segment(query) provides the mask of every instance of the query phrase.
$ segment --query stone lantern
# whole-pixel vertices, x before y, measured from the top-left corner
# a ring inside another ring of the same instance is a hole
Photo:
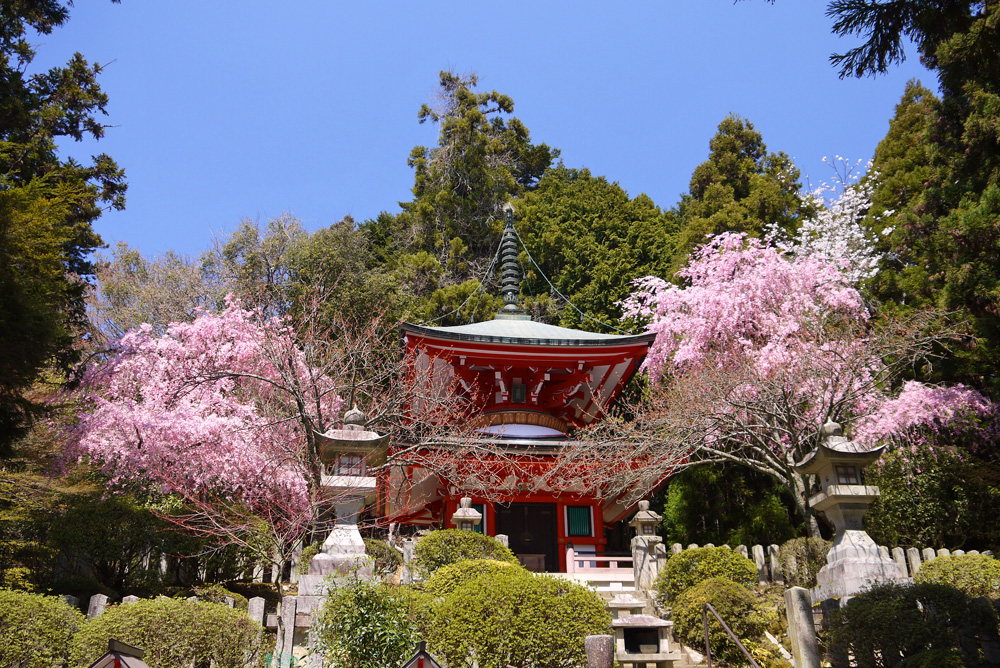
[[[681,658],[680,652],[670,652],[670,639],[673,623],[650,615],[640,614],[645,603],[628,594],[622,594],[614,597],[607,606],[613,613],[612,625],[615,642],[615,659],[620,664],[630,664],[635,667],[644,666],[659,668],[671,668],[675,662]]]
[[[323,576],[343,573],[352,569],[365,570],[365,546],[357,526],[359,514],[365,504],[374,500],[377,488],[376,478],[368,474],[368,466],[385,462],[389,437],[364,429],[367,418],[357,407],[345,412],[342,429],[332,429],[316,436],[320,458],[324,466],[321,482],[322,493],[332,499],[336,515],[334,528],[323,544],[321,551],[309,562],[309,576]]]
[[[457,529],[465,531],[475,531],[475,529],[480,523],[482,519],[482,514],[472,507],[472,501],[470,497],[462,497],[460,501],[460,506],[452,516],[451,523],[455,525]]]
[[[662,518],[659,514],[649,510],[649,500],[641,500],[639,504],[639,509],[629,524],[637,532],[631,541],[631,547],[635,577],[634,585],[637,591],[649,590],[653,585],[658,573],[659,564],[666,559],[666,552],[662,542],[662,538],[655,533],[658,524]]]
[[[809,454],[793,468],[797,473],[815,475],[819,483],[819,491],[809,498],[810,507],[823,514],[835,527],[835,538],[827,557],[827,564],[817,574],[817,587],[812,590],[813,603],[853,595],[877,582],[906,579],[894,561],[881,555],[877,546],[863,528],[862,519],[869,505],[879,494],[879,488],[863,484],[862,470],[881,456],[885,446],[868,450],[844,437],[840,424],[829,422],[821,430],[822,441],[817,449]]]

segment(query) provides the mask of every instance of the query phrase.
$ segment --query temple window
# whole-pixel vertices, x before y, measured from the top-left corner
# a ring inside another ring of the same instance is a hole
[[[589,537],[593,536],[592,515],[590,506],[566,506],[567,518],[567,536],[572,537]]]
[[[362,476],[365,472],[365,460],[363,456],[358,454],[343,454],[336,460],[335,475],[356,476]]]
[[[512,384],[512,403],[519,404],[524,404],[526,401],[526,385],[521,383]]]

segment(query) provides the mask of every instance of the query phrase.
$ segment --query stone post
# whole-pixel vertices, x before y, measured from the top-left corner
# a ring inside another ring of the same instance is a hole
[[[504,546],[509,548],[509,539],[508,535],[504,534],[497,534],[493,537]]]
[[[757,568],[759,585],[767,585],[767,576],[763,545],[753,545],[752,550],[753,560]]]
[[[773,544],[768,546],[768,553],[772,582],[783,585],[784,583],[784,578],[781,570],[779,556],[779,545]]]
[[[680,554],[683,550],[683,546],[678,543],[673,543],[670,548],[671,555]]]
[[[279,666],[290,666],[293,654],[297,602],[295,596],[284,596],[282,600],[277,642],[275,650],[279,658]]]
[[[587,656],[587,668],[612,668],[614,656],[614,640],[613,636],[607,635],[593,635],[585,637],[585,648]]]
[[[910,576],[915,577],[921,566],[921,559],[919,549],[912,547],[906,550],[907,559],[909,566]]]
[[[821,658],[814,624],[810,591],[800,587],[793,587],[785,590],[784,595],[788,621],[788,632],[791,643],[796,668],[821,668]]]
[[[922,557],[924,562],[928,562],[934,559],[937,555],[933,548],[924,548],[922,551]]]
[[[72,607],[76,608],[79,604],[79,600],[77,597],[70,595],[61,595],[62,600]]]
[[[108,596],[101,594],[96,594],[91,597],[89,604],[87,615],[88,619],[93,619],[103,614],[108,600]]]
[[[139,597],[132,595],[123,597],[122,601],[122,605],[124,605],[137,602],[139,599]]]
[[[265,606],[265,600],[261,597],[255,597],[248,600],[248,616],[254,621],[262,625],[264,624]]]
[[[904,575],[908,573],[906,562],[906,558],[904,550],[900,547],[894,547],[891,552],[891,557],[896,564],[900,571]]]

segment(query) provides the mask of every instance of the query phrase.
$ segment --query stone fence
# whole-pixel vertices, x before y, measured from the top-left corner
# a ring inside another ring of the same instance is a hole
[[[912,577],[918,572],[921,565],[939,556],[959,556],[967,554],[981,554],[975,550],[968,551],[926,548],[920,549],[913,547],[908,548],[896,547],[890,549],[884,546],[878,546],[881,554],[894,560],[904,575]],[[744,545],[737,545],[735,550],[755,563],[758,574],[758,580],[761,585],[770,584],[784,584],[785,580],[781,570],[780,545],[772,544],[767,546],[753,545],[749,549]],[[676,554],[688,549],[703,547],[716,547],[711,543],[703,545],[691,544],[685,547],[677,542],[669,546],[669,554]],[[985,555],[992,556],[992,552],[986,550]]]

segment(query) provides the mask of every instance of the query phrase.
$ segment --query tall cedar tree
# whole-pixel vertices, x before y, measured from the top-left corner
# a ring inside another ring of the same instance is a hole
[[[532,188],[559,152],[543,144],[532,145],[527,127],[513,116],[514,104],[511,98],[496,91],[477,93],[478,76],[443,71],[440,75],[438,98],[434,105],[423,104],[417,116],[421,123],[430,121],[440,126],[439,142],[436,148],[415,146],[407,162],[416,172],[412,201],[401,203],[403,211],[398,218],[396,234],[402,237],[399,245],[406,255],[401,259],[403,275],[425,276],[427,280],[417,281],[416,288],[419,297],[426,298],[439,291],[425,316],[435,317],[454,309],[478,284],[473,281],[481,277],[497,247],[503,222],[500,210],[504,203]]]
[[[835,34],[861,36],[862,44],[832,58],[844,77],[880,74],[904,59],[903,45],[907,38],[915,43],[922,63],[938,74],[940,100],[911,83],[899,106],[889,134],[879,147],[875,168],[886,175],[874,199],[882,208],[899,211],[899,222],[889,240],[896,265],[880,287],[882,299],[909,299],[916,306],[929,303],[956,311],[970,322],[970,342],[942,372],[945,378],[973,384],[995,393],[1000,391],[996,362],[1000,348],[1000,132],[995,121],[1000,114],[1000,2],[901,0],[886,3],[867,0],[836,0],[828,6]]]
[[[44,368],[69,369],[79,356],[75,343],[85,321],[86,279],[95,272],[87,255],[103,243],[91,226],[106,205],[122,209],[126,187],[122,170],[105,154],[94,156],[89,166],[58,156],[56,140],[65,136],[80,141],[86,134],[100,140],[105,129],[100,119],[109,101],[96,82],[102,66],[88,63],[79,52],[65,65],[42,73],[28,74],[35,53],[29,41],[33,34],[48,34],[68,19],[68,8],[56,0],[0,0],[0,133],[0,389],[0,451],[7,451],[12,441],[23,433],[38,408],[26,395]]]
[[[760,134],[749,121],[731,114],[722,121],[710,142],[710,158],[695,169],[691,179],[689,192],[683,196],[676,210],[680,226],[675,268],[682,266],[694,248],[705,242],[706,236],[730,232],[744,233],[759,238],[768,226],[776,225],[785,230],[792,230],[803,215],[810,213],[810,205],[800,196],[799,171],[786,154],[769,152]]]

